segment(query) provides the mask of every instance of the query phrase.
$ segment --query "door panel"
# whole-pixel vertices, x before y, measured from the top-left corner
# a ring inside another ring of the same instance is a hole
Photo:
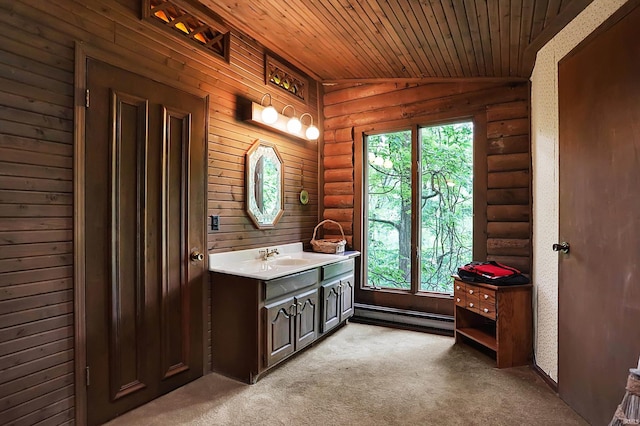
[[[293,297],[266,306],[265,308],[267,319],[267,366],[273,365],[295,351],[295,315],[293,311],[295,311],[295,305]]]
[[[341,306],[340,319],[341,321],[351,316],[354,312],[354,276],[351,275],[345,278],[340,281],[341,289],[340,287],[341,297]]]
[[[91,380],[88,389],[88,420],[90,424],[99,424],[201,376],[203,368],[203,323],[202,298],[205,273],[205,263],[190,261],[190,251],[204,249],[205,139],[205,103],[202,99],[112,66],[90,59],[87,64],[87,81],[91,104],[86,110],[85,237],[87,360]]]
[[[640,351],[640,270],[638,259],[640,255],[640,198],[637,191],[640,186],[640,103],[640,84],[637,77],[640,71],[640,8],[636,8],[618,23],[585,42],[559,64],[560,153],[560,240],[570,242],[569,254],[559,254],[559,345],[558,385],[560,396],[592,424],[608,424],[624,394],[628,369],[636,365]]]
[[[117,130],[111,140],[110,152],[111,188],[111,205],[110,232],[112,236],[110,254],[114,261],[111,284],[111,326],[109,330],[110,344],[110,362],[109,362],[111,398],[115,400],[136,392],[146,387],[143,378],[142,366],[144,354],[143,328],[145,287],[143,280],[144,275],[136,259],[145,259],[145,236],[141,231],[144,227],[144,180],[146,160],[148,109],[147,100],[123,93],[112,92],[113,115]]]
[[[339,324],[340,320],[340,296],[338,287],[340,283],[339,280],[322,286],[322,293],[323,307],[321,323],[322,327],[322,332],[326,332]]]
[[[310,344],[317,339],[318,331],[318,288],[295,297],[295,301],[297,306],[296,325],[296,351]]]
[[[189,179],[188,166],[190,135],[190,114],[173,111],[163,108],[162,180],[162,255],[163,281],[161,302],[162,312],[161,318],[162,366],[165,379],[188,369],[189,347],[187,338],[189,323],[189,298],[184,258],[187,254],[185,243],[188,217],[187,212],[187,199]]]

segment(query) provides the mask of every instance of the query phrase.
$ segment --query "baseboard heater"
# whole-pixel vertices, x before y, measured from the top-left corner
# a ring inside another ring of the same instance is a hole
[[[449,335],[453,335],[454,325],[454,317],[446,315],[424,313],[422,312],[370,305],[355,303],[353,321],[374,324],[396,326],[404,328],[422,329],[428,331]]]

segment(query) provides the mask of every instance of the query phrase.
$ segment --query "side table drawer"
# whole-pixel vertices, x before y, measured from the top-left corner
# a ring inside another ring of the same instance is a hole
[[[455,281],[454,284],[454,299],[455,305],[463,307],[466,307],[466,285],[463,283],[459,281]]]
[[[479,289],[477,286],[470,284],[466,284],[465,289],[466,287],[466,292],[465,296],[466,304],[465,303],[466,308],[474,312],[480,312],[479,301]]]
[[[479,303],[479,313],[482,315],[492,319],[496,319],[496,295],[495,291],[484,289],[480,289],[478,293]]]

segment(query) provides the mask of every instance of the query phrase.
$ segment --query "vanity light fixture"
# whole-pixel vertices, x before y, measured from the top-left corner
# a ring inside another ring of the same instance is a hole
[[[275,123],[278,119],[278,114],[276,110],[272,104],[272,99],[270,94],[266,93],[262,98],[260,104],[262,107],[265,97],[269,96],[269,105],[263,109],[261,113],[262,121],[267,124],[271,124]]]
[[[291,105],[287,105],[283,108],[282,113],[282,115],[286,117],[285,112],[285,110],[290,106],[293,110],[293,115],[289,119],[286,126],[288,132],[297,135],[300,131],[302,127],[300,120],[296,117],[296,113],[295,109],[296,108]]]
[[[309,116],[310,120],[310,124],[307,128],[305,134],[308,139],[313,140],[317,140],[319,136],[319,129],[313,125],[313,118],[311,114],[309,113],[304,113],[300,116],[300,120],[301,124],[302,122],[303,117],[308,116]]]
[[[316,142],[319,136],[319,129],[313,125],[313,116],[309,113],[304,113],[298,119],[294,106],[289,104],[284,107],[280,113],[273,107],[270,93],[265,93],[262,97],[260,103],[254,102],[250,102],[242,113],[245,120],[255,125],[292,137],[305,141]],[[309,116],[311,124],[309,126],[302,124],[301,120],[305,115]],[[286,116],[285,113],[288,108],[294,109],[291,117]],[[264,106],[266,97],[269,97],[268,105]]]

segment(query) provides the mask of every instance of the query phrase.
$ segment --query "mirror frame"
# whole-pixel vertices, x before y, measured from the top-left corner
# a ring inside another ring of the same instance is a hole
[[[284,213],[284,162],[275,144],[257,139],[247,152],[245,158],[245,209],[247,214],[258,229],[265,229],[274,228]],[[250,189],[250,181],[253,179],[254,171],[251,166],[251,156],[261,147],[272,149],[280,164],[280,209],[271,223],[261,223],[256,215],[251,209],[252,196],[255,201],[254,195]]]

